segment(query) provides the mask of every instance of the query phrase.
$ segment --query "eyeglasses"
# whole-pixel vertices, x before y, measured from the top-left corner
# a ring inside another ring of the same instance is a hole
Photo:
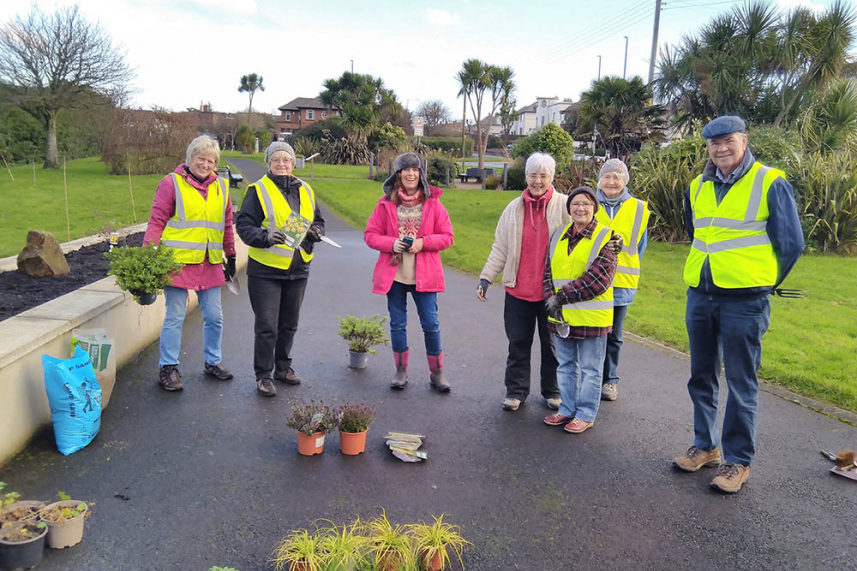
[[[272,160],[271,158],[271,163],[281,164],[285,164],[292,163],[292,162],[291,158],[273,158]]]
[[[571,208],[573,209],[577,209],[582,208],[589,209],[593,208],[594,205],[590,202],[581,202],[577,203],[573,202],[571,204]]]

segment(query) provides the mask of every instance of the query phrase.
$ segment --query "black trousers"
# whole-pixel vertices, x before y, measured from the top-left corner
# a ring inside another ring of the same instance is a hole
[[[505,375],[506,397],[525,400],[530,392],[531,355],[535,330],[538,329],[540,343],[541,363],[540,371],[541,383],[541,393],[544,398],[559,398],[559,391],[557,383],[557,372],[558,363],[552,337],[547,327],[547,315],[544,302],[531,302],[518,299],[507,292],[505,296],[504,313],[504,325],[509,344]]]
[[[248,290],[251,306],[255,314],[254,367],[256,378],[271,376],[273,370],[285,373],[292,365],[291,352],[299,321],[299,315],[307,284],[307,279],[288,280],[272,279],[248,276]]]

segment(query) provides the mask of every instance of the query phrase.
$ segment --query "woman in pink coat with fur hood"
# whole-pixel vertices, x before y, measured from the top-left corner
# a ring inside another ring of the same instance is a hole
[[[440,252],[453,244],[453,230],[448,213],[439,200],[443,190],[428,185],[425,164],[420,156],[414,153],[405,153],[395,159],[393,174],[383,184],[384,195],[379,200],[367,223],[363,238],[369,247],[380,251],[373,277],[373,293],[387,295],[390,323],[390,331],[396,370],[390,386],[394,389],[404,389],[408,382],[409,348],[407,338],[407,296],[409,292],[415,303],[424,335],[431,387],[441,393],[449,392],[450,386],[444,374],[436,294],[445,290]]]

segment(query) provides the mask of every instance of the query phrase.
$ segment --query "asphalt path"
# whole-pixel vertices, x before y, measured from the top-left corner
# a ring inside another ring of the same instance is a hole
[[[346,344],[337,335],[337,316],[386,314],[385,297],[371,294],[371,276],[377,254],[364,245],[362,234],[325,209],[328,235],[344,247],[318,244],[294,349],[294,367],[305,382],[296,388],[278,384],[279,396],[267,400],[256,393],[252,366],[253,316],[245,288],[237,298],[224,291],[224,362],[236,375],[230,382],[203,377],[200,312],[192,312],[185,321],[181,366],[185,391],[171,394],[157,387],[157,342],[121,370],[98,437],[85,449],[65,458],[56,451],[49,429],[0,471],[0,479],[29,498],[51,498],[59,490],[95,503],[83,543],[61,551],[48,550],[39,570],[206,570],[215,564],[245,571],[270,569],[269,554],[279,538],[322,517],[340,524],[377,515],[383,507],[393,523],[417,522],[444,513],[475,545],[465,553],[465,566],[471,570],[666,569],[857,569],[857,482],[832,475],[818,449],[857,448],[857,428],[766,391],[761,393],[756,462],[743,492],[728,497],[710,490],[711,469],[688,475],[672,470],[671,459],[692,444],[692,412],[686,389],[687,357],[646,343],[628,342],[623,349],[619,401],[604,403],[593,428],[580,436],[541,423],[547,412],[537,390],[516,413],[501,410],[506,352],[502,288],[491,287],[487,304],[475,300],[475,278],[446,270],[446,292],[438,296],[447,375],[454,389],[445,396],[431,391],[415,307],[410,306],[411,371],[408,389],[394,393],[387,385],[393,369],[390,347],[380,347],[364,371],[349,370]],[[353,458],[339,454],[337,434],[328,435],[322,456],[299,457],[295,433],[284,425],[292,401],[315,398],[333,406],[349,400],[377,405],[366,453]],[[424,433],[429,460],[419,464],[402,464],[385,448],[383,435],[389,430]],[[251,181],[259,174],[242,161],[239,166]]]

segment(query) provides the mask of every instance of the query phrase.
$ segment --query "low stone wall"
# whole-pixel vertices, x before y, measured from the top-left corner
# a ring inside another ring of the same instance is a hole
[[[165,303],[162,294],[151,306],[141,306],[135,302],[132,295],[119,289],[111,276],[0,322],[0,430],[0,467],[24,448],[37,431],[50,422],[50,410],[45,389],[41,356],[45,354],[60,358],[68,358],[70,354],[71,333],[74,328],[103,328],[117,340],[115,349],[117,370],[159,337],[162,322],[165,312]],[[237,268],[245,268],[247,261],[247,247],[236,238]],[[96,236],[62,245],[66,252],[100,241]],[[0,260],[0,269],[15,269],[15,257]],[[196,297],[191,294],[190,307],[197,307]],[[108,396],[113,387],[101,387]]]

